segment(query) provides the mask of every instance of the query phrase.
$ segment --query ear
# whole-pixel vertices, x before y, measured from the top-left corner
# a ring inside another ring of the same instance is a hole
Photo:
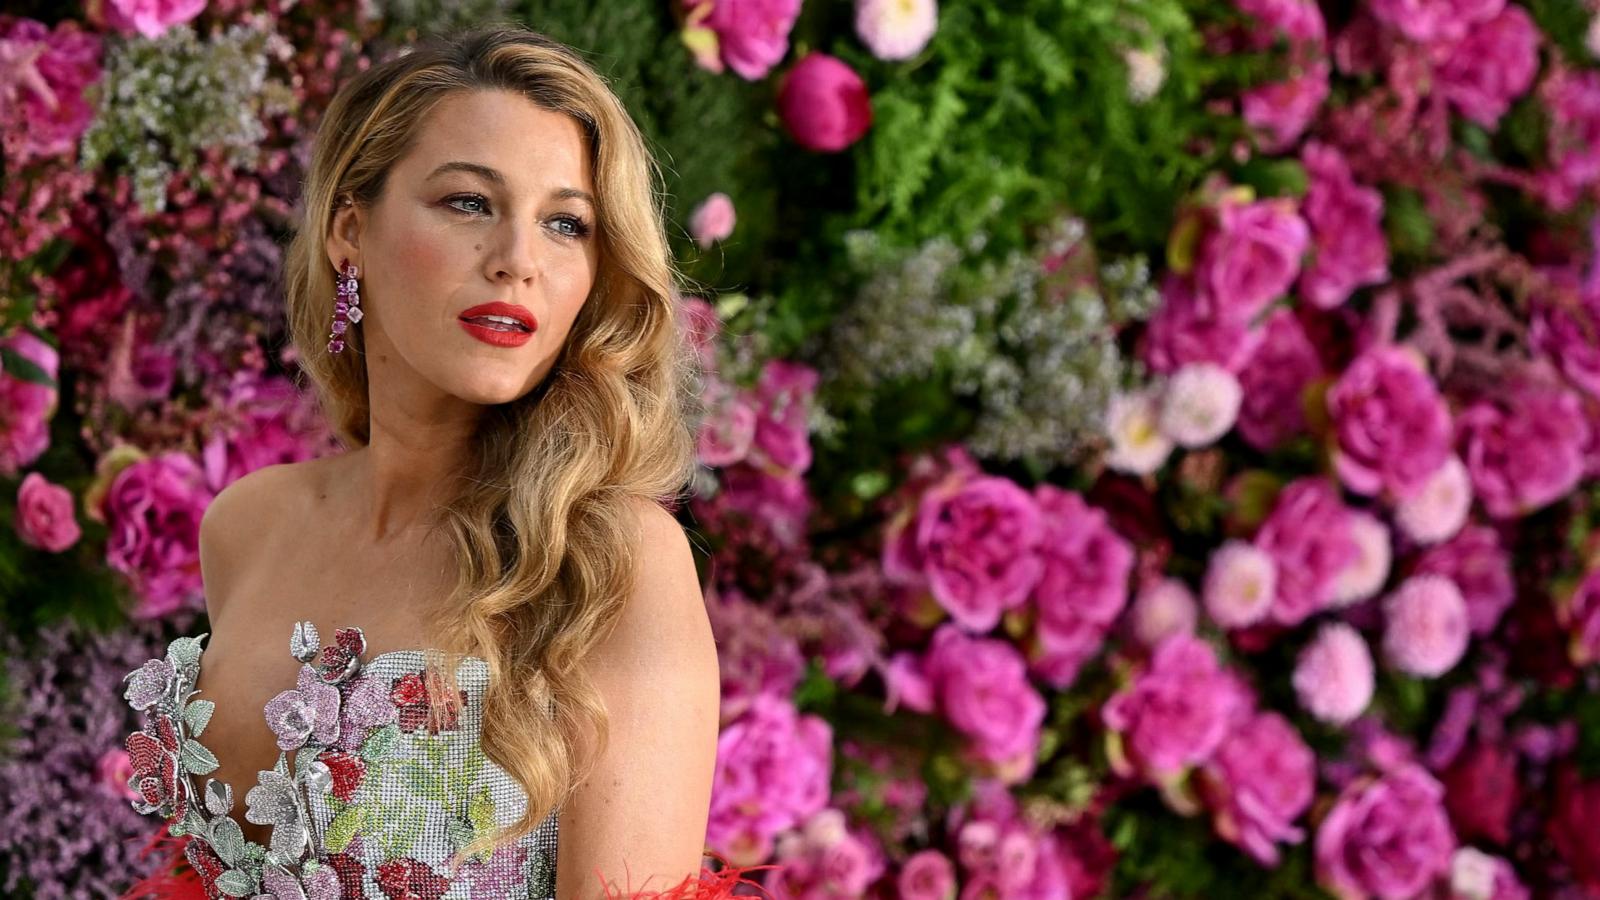
[[[331,266],[337,271],[341,271],[340,263],[347,259],[351,263],[365,270],[360,253],[360,238],[366,224],[366,208],[361,204],[352,202],[345,194],[336,203],[326,243],[326,252]]]

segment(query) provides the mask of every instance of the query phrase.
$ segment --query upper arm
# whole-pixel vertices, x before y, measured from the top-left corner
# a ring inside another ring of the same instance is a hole
[[[276,483],[281,490],[288,466],[273,465],[252,471],[230,483],[209,502],[203,514],[199,531],[199,551],[204,596],[209,622],[216,623],[235,576],[245,561],[244,553],[250,546],[249,532],[259,527],[262,506],[270,497]]]
[[[611,884],[629,891],[666,889],[700,872],[715,760],[720,692],[716,650],[691,550],[683,529],[671,514],[652,502],[641,510],[642,541],[636,554],[635,585],[615,629],[600,643],[589,662],[590,673],[603,697],[609,717],[608,739],[590,773],[561,810],[556,895],[564,900],[604,896],[596,869]]]

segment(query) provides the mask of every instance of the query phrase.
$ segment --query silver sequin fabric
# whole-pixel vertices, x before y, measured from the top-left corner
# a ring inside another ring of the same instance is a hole
[[[192,835],[187,855],[212,899],[231,896],[285,900],[401,900],[553,900],[559,816],[554,812],[520,841],[451,869],[447,860],[473,838],[518,820],[528,804],[521,786],[484,754],[479,742],[488,663],[472,656],[463,660],[456,673],[461,695],[453,718],[428,722],[426,696],[439,685],[425,677],[428,656],[423,650],[396,650],[363,659],[365,641],[358,627],[339,628],[332,645],[320,648],[314,624],[301,621],[290,638],[289,653],[303,663],[297,681],[270,700],[264,712],[281,750],[275,769],[259,773],[239,811],[233,787],[206,777],[217,765],[202,736],[215,706],[196,691],[205,636],[173,640],[164,659],[152,659],[127,675],[126,700],[144,715],[144,727],[128,737],[136,811],[166,819],[171,835]],[[270,847],[244,839],[235,819],[242,812],[245,821],[272,826]]]

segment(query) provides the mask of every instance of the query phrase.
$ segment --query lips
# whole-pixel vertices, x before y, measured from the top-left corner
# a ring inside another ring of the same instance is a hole
[[[483,317],[492,316],[504,317],[517,321],[528,333],[537,329],[537,323],[530,311],[519,305],[497,301],[492,303],[478,305],[463,311],[458,318],[463,321],[472,320],[480,324],[489,324]]]

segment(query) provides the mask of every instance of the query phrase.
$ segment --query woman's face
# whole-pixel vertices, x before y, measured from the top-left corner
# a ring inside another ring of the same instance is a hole
[[[381,196],[369,210],[352,205],[337,210],[327,245],[329,263],[336,271],[344,258],[359,266],[361,322],[350,327],[362,330],[370,385],[375,390],[444,394],[482,405],[504,403],[525,395],[546,377],[593,285],[597,270],[596,210],[588,150],[581,125],[567,115],[548,111],[512,91],[469,91],[446,97],[431,111],[410,151],[391,170]],[[531,318],[532,334],[482,338],[483,330],[465,327],[462,317],[468,309],[495,302],[521,306]]]

